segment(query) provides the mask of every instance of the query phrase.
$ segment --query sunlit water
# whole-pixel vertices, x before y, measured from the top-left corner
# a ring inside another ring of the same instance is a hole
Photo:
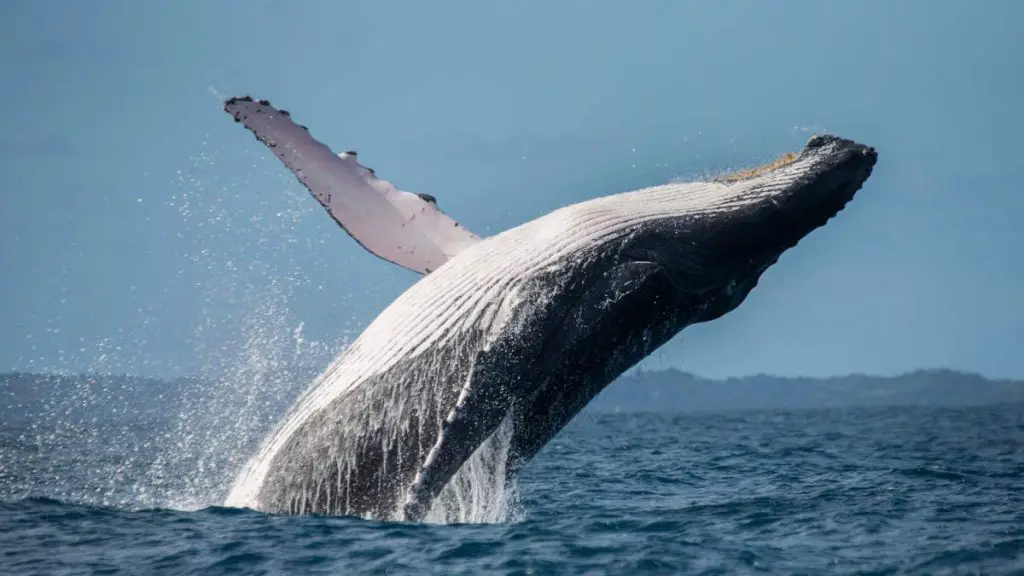
[[[1017,574],[1024,566],[1024,405],[963,409],[902,408],[687,415],[581,415],[539,455],[519,480],[519,516],[508,521],[476,524],[385,524],[350,518],[282,517],[209,505],[192,510],[146,509],[154,494],[196,482],[194,462],[155,480],[151,471],[162,450],[146,426],[109,428],[106,445],[71,436],[43,450],[25,430],[7,427],[0,431],[0,563],[3,573],[157,573],[178,574],[416,572],[443,573],[751,573],[962,573]]]

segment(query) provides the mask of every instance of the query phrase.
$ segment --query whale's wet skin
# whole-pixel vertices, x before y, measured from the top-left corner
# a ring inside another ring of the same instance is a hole
[[[833,136],[815,136],[800,153],[763,168],[711,181],[668,184],[573,204],[483,240],[439,210],[434,197],[401,191],[358,163],[352,151],[336,155],[267,102],[235,97],[224,107],[272,150],[351,236],[375,255],[425,275],[383,311],[300,398],[235,483],[226,503],[277,513],[351,515],[390,520],[422,520],[429,515],[451,520],[466,520],[466,498],[487,499],[487,490],[498,490],[611,381],[691,324],[714,320],[737,307],[781,254],[839,212],[868,178],[878,157],[872,148]]]

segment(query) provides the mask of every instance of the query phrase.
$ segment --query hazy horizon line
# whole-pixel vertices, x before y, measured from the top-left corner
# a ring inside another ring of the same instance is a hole
[[[787,375],[764,372],[756,372],[743,375],[723,376],[717,377],[705,375],[678,367],[643,368],[639,366],[628,370],[615,380],[650,373],[658,373],[675,372],[703,380],[725,382],[753,378],[769,378],[787,380],[830,380],[852,378],[895,379],[921,373],[948,373],[979,378],[994,382],[1024,382],[1024,377],[1000,377],[992,376],[973,370],[944,367],[923,367],[886,374],[882,373],[856,372],[838,373],[826,376],[799,374]],[[148,375],[131,372],[63,371],[41,371],[21,370],[13,368],[4,372],[0,372],[0,378],[17,375],[51,377],[116,377],[166,381],[183,380],[204,380],[201,375]],[[325,370],[316,370],[314,379]],[[217,376],[209,379],[218,380]]]

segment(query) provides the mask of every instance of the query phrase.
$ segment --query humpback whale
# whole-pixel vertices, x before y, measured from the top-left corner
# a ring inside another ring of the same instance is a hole
[[[508,426],[506,477],[510,479],[607,385],[686,327],[718,318],[739,306],[781,254],[840,212],[869,177],[878,157],[874,148],[832,135],[813,135],[801,150],[759,168],[700,181],[676,182],[585,200],[488,237],[480,237],[439,209],[436,197],[402,190],[361,164],[355,151],[336,153],[268,101],[238,96],[225,101],[224,110],[269,148],[352,238],[376,256],[423,275],[377,316],[296,401],[237,478],[224,504],[282,514],[350,515],[392,521],[420,521],[467,460],[503,425]]]

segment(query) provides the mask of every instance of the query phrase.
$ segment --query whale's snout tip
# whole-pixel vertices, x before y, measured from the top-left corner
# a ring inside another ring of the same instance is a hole
[[[848,139],[828,134],[821,134],[810,137],[803,148],[805,152],[812,152],[817,149],[824,148],[831,145],[840,150],[848,150],[855,153],[873,160],[877,160],[877,152],[874,147]]]
[[[814,135],[807,141],[800,157],[821,159],[820,169],[822,173],[837,172],[857,181],[858,186],[869,177],[878,160],[878,153],[875,147],[849,139],[827,134]]]
[[[861,155],[873,162],[877,160],[878,154],[875,147],[869,145],[863,144],[855,144],[854,150]]]

